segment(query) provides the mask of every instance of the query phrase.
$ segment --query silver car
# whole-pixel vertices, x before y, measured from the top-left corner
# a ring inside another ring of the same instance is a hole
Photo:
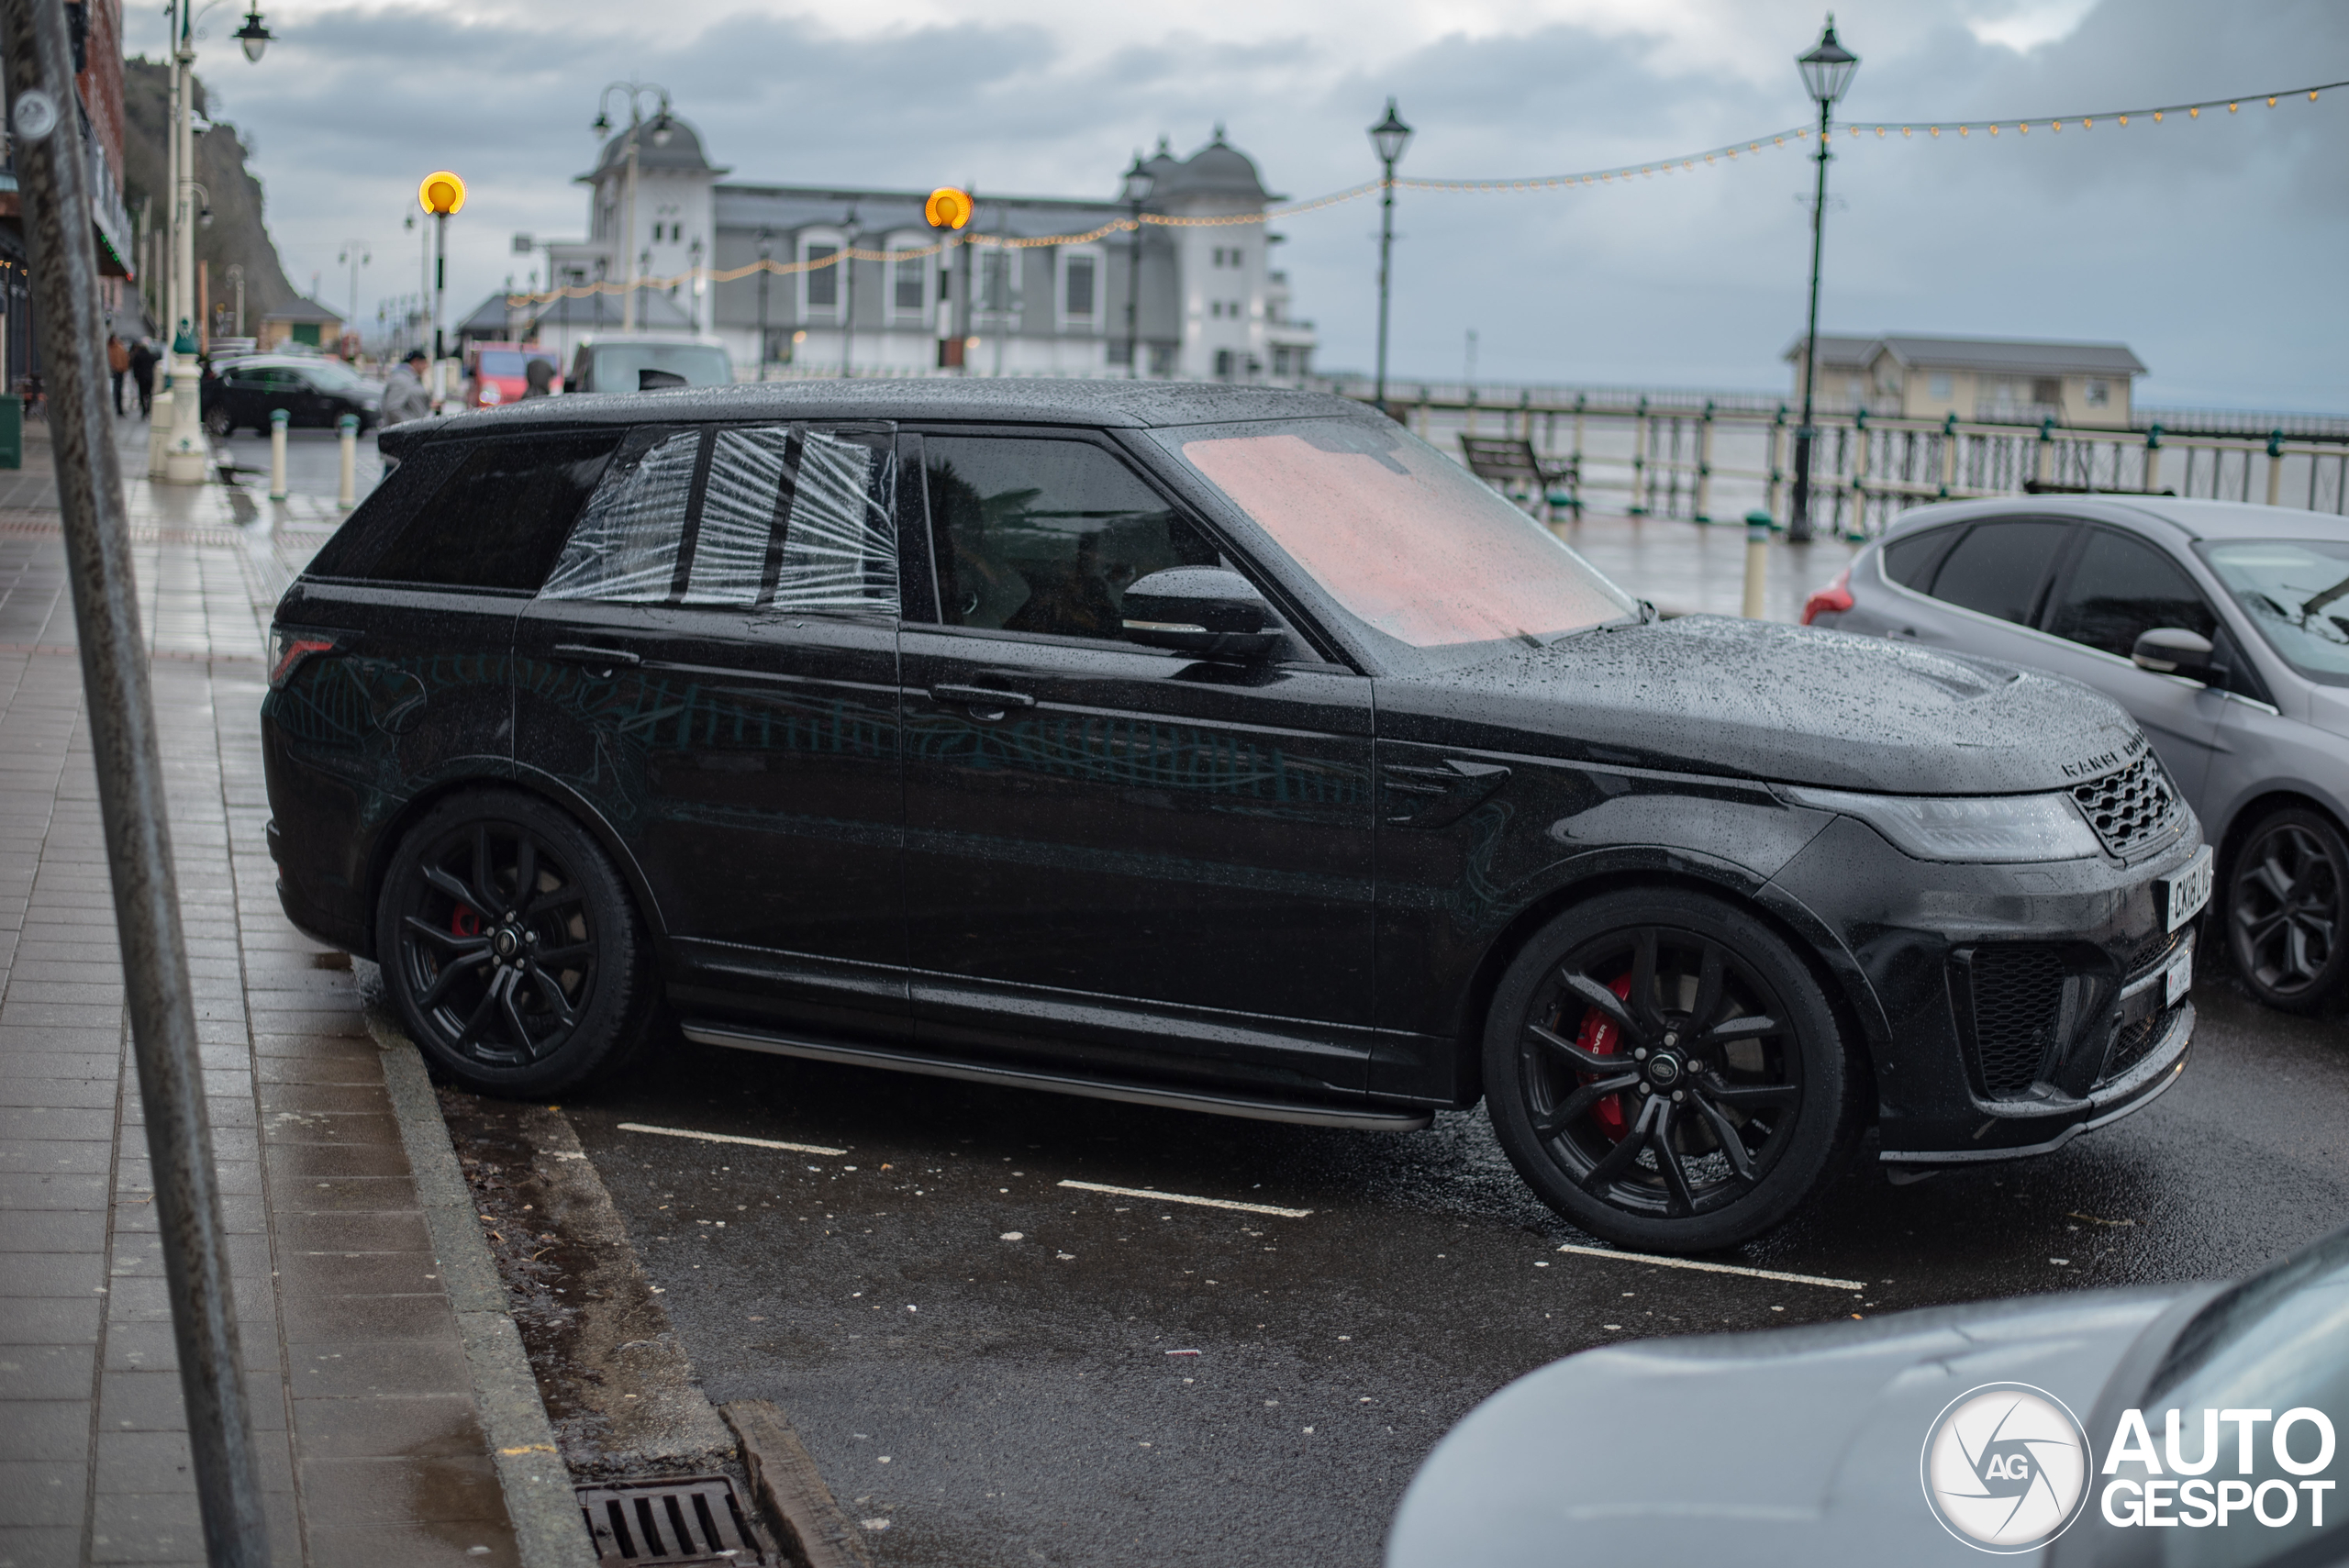
[[[1929,506],[1909,513],[1805,606],[1805,624],[1902,639],[2067,674],[2113,698],[2138,720],[2219,851],[2211,919],[2250,990],[2266,1004],[2311,1012],[2343,991],[2349,890],[2349,520],[2293,509],[2160,497],[2078,495],[2017,498]]]

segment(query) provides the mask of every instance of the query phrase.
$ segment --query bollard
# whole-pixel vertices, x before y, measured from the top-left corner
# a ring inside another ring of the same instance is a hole
[[[146,476],[151,481],[162,480],[172,426],[172,392],[166,384],[156,387],[151,395],[150,431]]]
[[[1765,618],[1765,589],[1766,578],[1767,546],[1773,517],[1767,510],[1755,509],[1746,515],[1747,534],[1742,616],[1751,619]]]
[[[290,416],[287,409],[281,407],[271,411],[271,480],[269,496],[273,501],[282,501],[287,498],[287,433]]]
[[[2284,458],[2284,434],[2279,428],[2273,431],[2267,440],[2266,450],[2267,457],[2267,480],[2266,504],[2271,507],[2278,506],[2280,501],[2280,484]]]
[[[355,506],[355,485],[356,454],[359,420],[355,415],[344,414],[338,420],[340,441],[340,484],[338,496],[338,506],[347,511]]]

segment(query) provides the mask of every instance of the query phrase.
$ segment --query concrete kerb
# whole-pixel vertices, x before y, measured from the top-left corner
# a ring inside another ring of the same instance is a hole
[[[464,1342],[479,1412],[493,1451],[523,1568],[594,1568],[599,1560],[516,1325],[506,1307],[504,1286],[475,1218],[475,1209],[420,1053],[380,1005],[371,998],[364,1008],[368,1029],[381,1050],[385,1087],[403,1139],[429,1231]]]

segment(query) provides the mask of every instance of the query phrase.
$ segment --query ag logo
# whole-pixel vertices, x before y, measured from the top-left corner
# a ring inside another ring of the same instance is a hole
[[[2086,1433],[2070,1410],[2053,1396],[2032,1385],[2001,1382],[1970,1389],[1945,1407],[1926,1434],[1920,1466],[1924,1495],[1937,1519],[1963,1542],[1990,1553],[2011,1554],[2035,1550],[2059,1536],[2078,1518],[2087,1499],[2091,1462]]]

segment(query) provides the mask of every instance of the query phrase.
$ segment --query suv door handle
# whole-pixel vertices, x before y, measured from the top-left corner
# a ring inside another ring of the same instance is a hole
[[[930,697],[941,704],[983,709],[1001,710],[1015,707],[1027,708],[1036,706],[1036,698],[1027,694],[955,684],[943,684],[928,688]]]
[[[639,666],[643,662],[641,655],[629,651],[610,649],[581,644],[565,643],[554,645],[550,651],[555,659],[602,668],[616,666]]]

